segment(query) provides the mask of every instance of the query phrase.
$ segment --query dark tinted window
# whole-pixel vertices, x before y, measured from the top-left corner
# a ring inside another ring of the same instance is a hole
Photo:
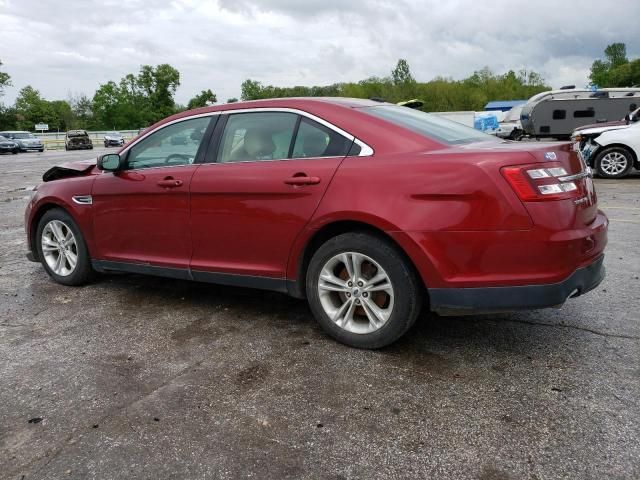
[[[552,118],[555,120],[561,120],[566,118],[566,111],[564,110],[554,110],[553,113]]]
[[[343,156],[347,155],[353,141],[322,125],[306,118],[302,118],[298,130],[292,154],[292,158],[322,157]]]
[[[413,109],[401,106],[385,105],[361,108],[361,111],[417,133],[433,140],[448,144],[461,144],[482,141],[496,140],[495,138],[472,128],[437,116]]]
[[[575,113],[573,114],[574,118],[591,118],[595,116],[595,111],[593,110],[578,110],[573,112]]]

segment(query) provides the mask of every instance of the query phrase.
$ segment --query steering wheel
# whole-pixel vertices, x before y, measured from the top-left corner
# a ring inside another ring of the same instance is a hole
[[[186,154],[173,153],[166,158],[164,163],[167,165],[176,164],[176,165],[191,164],[194,162],[194,157]]]

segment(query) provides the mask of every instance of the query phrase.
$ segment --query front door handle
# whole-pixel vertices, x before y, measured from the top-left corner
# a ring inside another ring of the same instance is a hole
[[[297,186],[310,185],[314,185],[319,184],[321,180],[319,177],[311,176],[294,176],[285,180],[284,183],[290,185]]]
[[[157,182],[158,186],[160,186],[166,188],[173,188],[181,186],[183,184],[182,180],[178,180],[173,178],[174,177],[167,177]]]

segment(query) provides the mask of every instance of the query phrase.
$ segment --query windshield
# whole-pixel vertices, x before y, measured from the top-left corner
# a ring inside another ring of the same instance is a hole
[[[26,132],[19,132],[12,134],[13,138],[20,139],[22,139],[35,138],[33,134]]]
[[[447,144],[462,144],[474,142],[495,140],[496,138],[472,128],[447,119],[420,111],[400,106],[382,105],[380,106],[366,107],[362,108],[362,111],[405,128],[429,138]]]
[[[0,135],[0,142],[8,141],[8,139],[3,136]]]
[[[109,132],[105,135],[110,136],[114,136],[119,137],[122,135],[118,132]]]

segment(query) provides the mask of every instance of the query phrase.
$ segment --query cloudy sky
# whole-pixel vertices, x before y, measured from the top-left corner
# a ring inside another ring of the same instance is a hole
[[[183,103],[202,89],[211,88],[221,101],[240,95],[240,83],[247,78],[282,86],[328,84],[341,81],[355,81],[374,75],[387,76],[399,58],[406,58],[416,79],[425,81],[437,76],[462,78],[486,65],[497,72],[523,68],[537,70],[554,88],[567,84],[586,85],[589,67],[609,42],[625,41],[630,58],[640,56],[640,0],[616,0],[614,8],[608,0],[551,1],[477,0],[155,0],[0,0],[0,59],[4,64],[2,69],[12,75],[13,87],[7,89],[3,102],[12,104],[20,88],[30,83],[49,99],[66,99],[70,93],[85,93],[92,96],[99,84],[137,71],[142,64],[170,63],[182,73],[176,101]]]

